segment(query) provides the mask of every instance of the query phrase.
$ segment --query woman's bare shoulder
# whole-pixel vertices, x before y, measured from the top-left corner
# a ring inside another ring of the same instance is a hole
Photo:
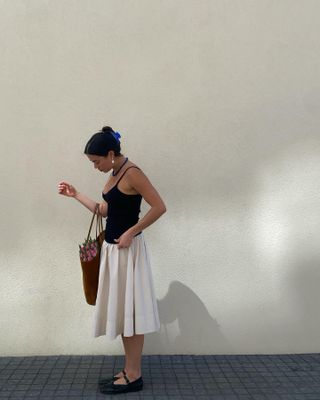
[[[136,167],[140,169],[141,169],[135,162],[129,161],[127,167],[127,168],[132,167]]]

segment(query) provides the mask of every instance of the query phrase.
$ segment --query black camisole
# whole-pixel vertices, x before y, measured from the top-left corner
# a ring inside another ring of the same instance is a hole
[[[140,194],[125,194],[118,189],[118,184],[129,168],[139,168],[135,166],[132,166],[127,168],[115,185],[106,193],[102,193],[102,197],[108,204],[107,219],[105,233],[105,241],[112,244],[117,244],[114,240],[119,238],[123,233],[138,222],[142,197]],[[140,235],[140,232],[134,236]]]

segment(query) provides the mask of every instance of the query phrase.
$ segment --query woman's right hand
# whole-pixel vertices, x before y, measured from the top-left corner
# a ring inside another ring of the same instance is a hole
[[[59,194],[64,195],[68,197],[75,197],[78,192],[77,191],[74,186],[66,182],[62,181],[63,182],[60,182],[58,186]]]

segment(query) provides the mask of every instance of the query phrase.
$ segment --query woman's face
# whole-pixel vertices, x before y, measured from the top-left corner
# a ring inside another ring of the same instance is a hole
[[[99,171],[107,173],[108,172],[113,168],[113,165],[111,161],[113,156],[111,152],[109,152],[107,156],[89,155],[87,155],[88,159],[94,164],[94,168],[99,170]]]

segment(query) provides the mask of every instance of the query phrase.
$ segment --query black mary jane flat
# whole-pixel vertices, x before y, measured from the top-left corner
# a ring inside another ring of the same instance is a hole
[[[123,377],[112,376],[114,377],[106,378],[102,379],[98,381],[99,386],[101,386],[112,383],[118,379]],[[125,377],[126,374],[125,369],[124,369],[121,371]]]
[[[137,379],[134,381],[130,382],[127,376],[125,374],[124,376],[125,381],[126,380],[127,384],[115,384],[112,382],[106,384],[100,387],[100,392],[104,394],[114,394],[132,392],[138,391],[142,390],[143,386],[143,381],[142,376]]]

